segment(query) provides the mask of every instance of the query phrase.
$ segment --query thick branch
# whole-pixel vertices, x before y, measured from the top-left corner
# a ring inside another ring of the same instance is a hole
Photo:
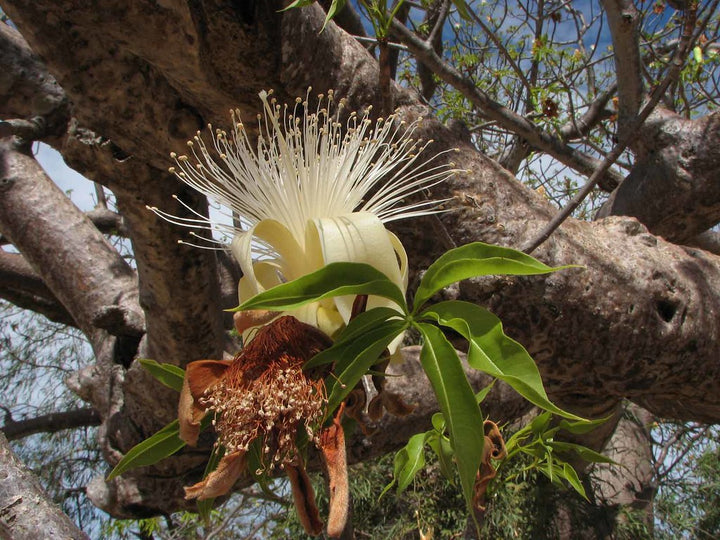
[[[137,284],[134,272],[91,223],[48,177],[31,155],[20,151],[9,141],[4,141],[0,149],[0,229],[13,243],[42,278],[44,282],[72,315],[86,335],[91,336],[98,327],[117,334],[140,336],[144,330],[144,318],[137,302]]]
[[[202,2],[192,3],[192,15],[185,2],[164,1],[162,14],[156,2],[111,2],[101,13],[82,2],[64,3],[19,0],[11,5],[12,16],[67,87],[85,122],[134,157],[116,159],[116,168],[135,160],[152,171],[136,183],[131,173],[113,179],[119,192],[125,186],[139,197],[164,198],[178,188],[173,179],[156,172],[168,165],[165,156],[189,134],[182,122],[169,129],[168,119],[180,111],[184,119],[224,118],[229,105],[240,105],[244,118],[254,118],[258,106],[254,95],[260,87],[274,86],[280,99],[303,92],[310,82],[318,92],[331,87],[349,98],[349,107],[358,108],[376,100],[377,64],[355,40],[331,24],[320,34],[324,16],[318,5],[278,14],[279,4],[259,2],[248,15],[233,3],[210,9]],[[459,285],[458,298],[488,305],[504,320],[506,330],[528,347],[538,361],[551,396],[570,408],[602,415],[627,396],[662,416],[717,421],[720,417],[720,323],[715,316],[720,305],[720,259],[698,251],[688,251],[651,235],[634,218],[616,217],[592,224],[568,220],[537,254],[545,262],[553,265],[576,263],[584,266],[543,277],[476,280]],[[465,172],[432,189],[432,198],[452,198],[440,219],[456,244],[479,240],[518,247],[533,239],[554,212],[546,202],[429,117],[416,135],[437,141],[433,149],[461,148],[452,158]],[[125,515],[141,507],[159,511],[181,503],[181,484],[171,485],[168,467],[163,473],[166,501],[153,494],[160,476],[137,473],[122,486],[108,486],[100,479],[93,485],[99,504]],[[443,248],[431,232],[436,220],[401,223],[396,227],[416,269],[424,268]],[[410,93],[395,89],[400,118],[411,121],[428,112]],[[166,234],[133,233],[148,251],[171,252]],[[401,420],[372,448],[380,452],[395,443],[384,437],[421,427]],[[183,470],[201,475],[204,455],[186,456]],[[111,375],[84,373],[87,389],[100,387]],[[131,392],[133,385],[113,371],[113,388]],[[77,152],[75,166],[92,169],[92,154]],[[109,430],[118,448],[127,449],[124,430]],[[155,29],[162,22],[169,38],[159,48]],[[134,420],[148,416],[148,408],[126,407]],[[51,34],[68,45],[59,49],[47,40]],[[168,332],[165,340],[183,340],[179,332]],[[127,213],[140,212],[140,203],[129,203]],[[173,284],[158,284],[158,291],[172,290]],[[155,226],[138,217],[139,228]],[[65,23],[49,28],[47,19]],[[40,230],[46,224],[35,212]],[[192,259],[188,252],[171,255]],[[168,279],[160,271],[152,279]],[[512,403],[499,396],[498,405]]]
[[[115,235],[125,237],[129,235],[125,221],[123,216],[106,208],[98,207],[86,213],[87,216],[98,229],[101,233],[106,234]]]
[[[70,116],[69,103],[65,94],[56,81],[48,72],[41,60],[30,49],[24,38],[13,28],[7,24],[0,22],[0,56],[3,60],[3,68],[0,73],[0,117],[4,120],[15,118],[28,118],[40,116],[44,119],[44,127],[47,134],[58,137],[65,133]]]
[[[17,540],[34,540],[38,538],[57,538],[77,540],[89,539],[50,499],[31,472],[21,463],[12,451],[4,435],[0,432],[0,476],[3,480],[0,484],[0,536]]]
[[[54,433],[58,431],[83,427],[99,425],[101,420],[98,412],[92,408],[83,408],[66,411],[46,414],[33,418],[25,419],[18,421],[6,418],[6,423],[0,429],[10,441],[20,439],[38,433]]]
[[[45,316],[52,321],[73,326],[77,326],[73,318],[47,287],[40,277],[20,254],[6,252],[0,249],[0,297],[11,302],[19,307],[37,312]]]
[[[720,135],[720,113],[713,113],[696,120],[690,120],[665,109],[657,109],[643,127],[644,146],[655,150],[636,164],[630,174],[599,212],[598,217],[613,215],[627,215],[636,217],[653,233],[677,242],[692,242],[693,238],[720,222],[720,169],[716,166],[720,161],[720,149],[717,142]]]

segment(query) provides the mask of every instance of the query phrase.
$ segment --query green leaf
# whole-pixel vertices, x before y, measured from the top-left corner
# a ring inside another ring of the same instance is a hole
[[[575,490],[584,498],[588,501],[584,487],[581,482],[574,468],[568,463],[563,463],[563,473],[562,475]]]
[[[304,7],[312,4],[317,0],[296,0],[284,8],[277,11],[281,12],[296,8]]]
[[[321,32],[324,30],[328,22],[334,18],[340,10],[341,11],[344,7],[347,0],[333,0],[327,11],[327,14],[322,27]]]
[[[315,357],[321,357],[317,362],[326,363],[326,356],[332,358],[335,363],[333,373],[326,380],[326,386],[328,393],[327,415],[330,415],[353,389],[360,380],[377,361],[394,338],[407,328],[407,322],[400,320],[395,321],[391,320],[379,327],[374,329],[351,340],[338,343],[320,353]]]
[[[427,433],[420,433],[411,437],[405,447],[399,451],[396,457],[394,475],[398,485],[397,491],[399,495],[410,485],[415,476],[425,465],[424,450],[424,445]]]
[[[444,434],[446,426],[445,418],[442,413],[439,412],[432,415],[431,421],[434,429],[440,434]]]
[[[174,454],[185,446],[186,443],[179,438],[179,424],[178,420],[174,420],[155,434],[132,448],[121,460],[114,468],[108,476],[107,482],[122,474],[127,470],[139,467],[152,465],[169,456]]]
[[[550,401],[543,386],[540,374],[535,363],[522,345],[504,334],[501,321],[486,309],[471,303],[460,301],[447,301],[436,304],[422,313],[422,317],[429,317],[443,326],[449,327],[461,334],[469,343],[468,362],[472,367],[504,381],[530,402],[546,410],[570,419],[583,421],[583,419],[559,408]]]
[[[475,394],[476,402],[477,402],[479,406],[484,400],[492,389],[494,385],[495,381],[494,380],[484,388]]]
[[[472,20],[469,13],[469,9],[465,1],[466,0],[453,0],[453,3],[456,7],[457,11],[461,18],[467,21]]]
[[[437,259],[428,269],[424,275],[415,295],[413,313],[417,311],[426,301],[443,288],[451,284],[468,278],[489,275],[533,275],[550,273],[570,266],[552,268],[517,250],[483,243],[475,242],[450,250]]]
[[[702,48],[699,46],[695,46],[693,49],[693,56],[696,63],[701,64],[702,64],[703,60],[703,55]]]
[[[403,310],[407,310],[404,294],[390,279],[381,272],[368,264],[360,263],[338,262],[327,265],[316,271],[289,282],[277,286],[256,295],[231,311],[239,311],[252,309],[288,310],[297,308],[309,303],[336,296],[368,294],[387,298],[398,304]]]
[[[332,347],[314,356],[303,365],[304,370],[310,369],[325,364],[336,362],[341,355],[341,351],[351,343],[359,339],[362,339],[369,334],[385,326],[388,320],[400,316],[400,313],[390,308],[378,307],[365,312],[361,313],[349,322],[348,326],[342,330]]]
[[[337,340],[338,342],[347,341],[354,339],[358,336],[366,333],[377,327],[381,326],[390,319],[402,318],[403,314],[391,308],[385,307],[377,307],[361,313],[351,320],[347,326],[341,332]]]
[[[544,412],[533,419],[530,425],[530,429],[540,440],[544,434],[547,429],[552,418],[552,415],[548,412]]]
[[[225,453],[225,447],[217,445],[214,446],[204,472],[203,479],[207,477],[210,473],[216,469]],[[198,513],[205,524],[209,524],[212,510],[214,504],[215,498],[197,500],[197,505]]]
[[[567,420],[563,420],[558,424],[558,428],[574,434],[583,434],[588,433],[609,420],[610,416],[607,417],[593,420],[586,420],[571,422]]]
[[[438,457],[441,472],[446,479],[452,484],[455,484],[453,457],[454,455],[451,445],[448,439],[442,435],[437,435],[433,434],[434,436],[428,438],[428,444]]]
[[[568,453],[569,452],[573,452],[579,455],[584,460],[591,463],[593,462],[602,463],[615,464],[615,461],[608,457],[591,449],[581,445],[573,443],[558,441],[553,441],[548,443],[548,444],[552,446],[555,451]]]
[[[438,327],[426,323],[417,323],[416,326],[423,336],[423,343],[421,351],[421,364],[430,381],[447,425],[450,441],[459,473],[462,489],[468,509],[472,508],[475,481],[477,472],[480,465],[484,441],[483,418],[456,351]]]
[[[151,359],[139,359],[140,364],[157,380],[166,386],[178,392],[182,391],[183,382],[185,373],[183,369],[175,365],[164,363],[160,363]]]

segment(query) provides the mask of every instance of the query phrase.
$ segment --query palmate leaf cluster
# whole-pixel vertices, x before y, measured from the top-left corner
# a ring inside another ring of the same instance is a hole
[[[359,314],[335,338],[334,344],[308,361],[305,368],[332,364],[332,372],[325,381],[328,399],[325,419],[330,420],[341,403],[378,361],[390,343],[410,327],[422,336],[421,363],[437,398],[440,411],[435,417],[433,430],[414,436],[395,458],[395,478],[400,492],[409,485],[424,465],[424,454],[426,445],[438,456],[444,476],[458,480],[467,508],[472,510],[476,478],[481,462],[485,441],[484,418],[479,404],[489,388],[476,396],[469,383],[459,356],[445,334],[448,330],[457,332],[469,342],[468,365],[506,383],[532,403],[548,412],[540,430],[537,421],[532,424],[533,440],[517,437],[510,451],[536,455],[536,466],[542,466],[551,478],[563,479],[584,496],[584,491],[570,464],[552,455],[558,448],[552,437],[560,427],[549,427],[550,412],[573,421],[560,424],[575,430],[594,425],[555,406],[548,398],[535,363],[522,346],[504,334],[500,320],[485,308],[462,301],[447,301],[428,306],[429,300],[442,289],[461,280],[486,275],[512,275],[521,276],[545,274],[568,267],[552,268],[519,251],[477,242],[448,251],[427,269],[415,293],[412,305],[407,305],[403,292],[383,274],[369,265],[357,263],[333,263],[313,273],[263,292],[240,305],[237,310],[266,309],[279,311],[293,309],[311,302],[343,295],[376,295],[392,300],[398,308],[375,308]],[[133,467],[150,465],[184,447],[178,435],[177,421],[132,449],[110,474],[110,479]],[[181,389],[182,377],[180,368],[147,360],[142,363],[162,383],[177,390]],[[582,457],[601,462],[603,457],[587,450]],[[207,518],[211,502],[204,503],[199,512]],[[561,449],[583,452],[582,447]]]

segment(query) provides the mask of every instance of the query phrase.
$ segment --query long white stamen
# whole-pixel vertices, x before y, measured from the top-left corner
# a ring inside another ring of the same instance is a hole
[[[226,216],[239,216],[240,227],[215,223],[183,203],[183,207],[197,218],[176,217],[152,207],[161,218],[176,224],[233,235],[240,234],[265,219],[275,219],[287,228],[302,246],[308,220],[337,217],[359,210],[374,213],[383,223],[437,212],[440,201],[407,202],[408,198],[445,180],[454,172],[448,164],[430,165],[444,152],[422,162],[419,157],[431,142],[421,143],[411,138],[421,121],[406,125],[392,117],[372,123],[367,112],[361,115],[352,112],[343,124],[338,121],[344,102],[335,105],[332,92],[320,99],[316,110],[309,110],[307,95],[305,100],[297,99],[293,107],[279,106],[271,93],[261,92],[263,111],[258,116],[259,135],[254,149],[237,111],[231,111],[233,129],[228,132],[208,126],[212,134],[212,143],[209,147],[198,133],[188,144],[188,156],[172,154],[177,166],[171,169],[181,180],[222,206],[230,209]],[[255,251],[272,254],[272,246],[265,245]]]

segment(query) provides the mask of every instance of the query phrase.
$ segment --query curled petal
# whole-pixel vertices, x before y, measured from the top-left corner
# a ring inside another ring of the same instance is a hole
[[[217,468],[213,471],[204,479],[196,484],[185,488],[185,499],[209,499],[227,494],[235,483],[240,477],[245,469],[246,465],[245,452],[241,451],[237,451],[226,455],[222,458]]]
[[[279,314],[279,312],[264,310],[247,310],[236,312],[233,317],[235,328],[241,336],[247,329],[263,325],[271,320]]]
[[[221,377],[232,361],[201,360],[189,363],[186,369],[178,407],[179,433],[180,439],[192,446],[196,444],[200,429],[200,423],[205,414],[205,408],[199,403],[199,399],[209,387],[213,386]]]
[[[484,423],[484,432],[486,439],[486,443],[484,447],[484,452],[483,461],[486,461],[488,455],[492,460],[498,460],[504,458],[507,454],[503,436],[500,432],[498,427],[493,421],[486,420]]]
[[[482,461],[475,481],[473,503],[476,510],[482,512],[485,510],[485,499],[487,488],[491,480],[495,477],[497,473],[491,461],[501,459],[506,456],[506,450],[503,438],[497,426],[494,422],[488,420],[484,422],[484,432],[485,432]]]
[[[316,219],[308,225],[306,245],[308,252],[317,252],[319,247],[324,264],[348,261],[369,264],[382,272],[402,290],[405,290],[400,266],[392,240],[380,219],[375,215],[368,212],[358,212],[340,216]],[[355,295],[335,297],[335,305],[346,324],[351,316]],[[377,297],[369,297],[367,309],[379,306],[390,306],[399,309],[393,302]]]
[[[320,434],[320,448],[328,477],[330,499],[327,534],[331,538],[337,538],[341,536],[347,524],[349,509],[349,487],[344,433],[340,420],[343,410],[342,405],[331,425]]]
[[[320,519],[318,510],[315,501],[315,495],[308,475],[303,466],[299,464],[295,465],[285,464],[285,470],[291,484],[293,499],[299,519],[307,533],[313,536],[317,536],[322,532],[323,524]]]

